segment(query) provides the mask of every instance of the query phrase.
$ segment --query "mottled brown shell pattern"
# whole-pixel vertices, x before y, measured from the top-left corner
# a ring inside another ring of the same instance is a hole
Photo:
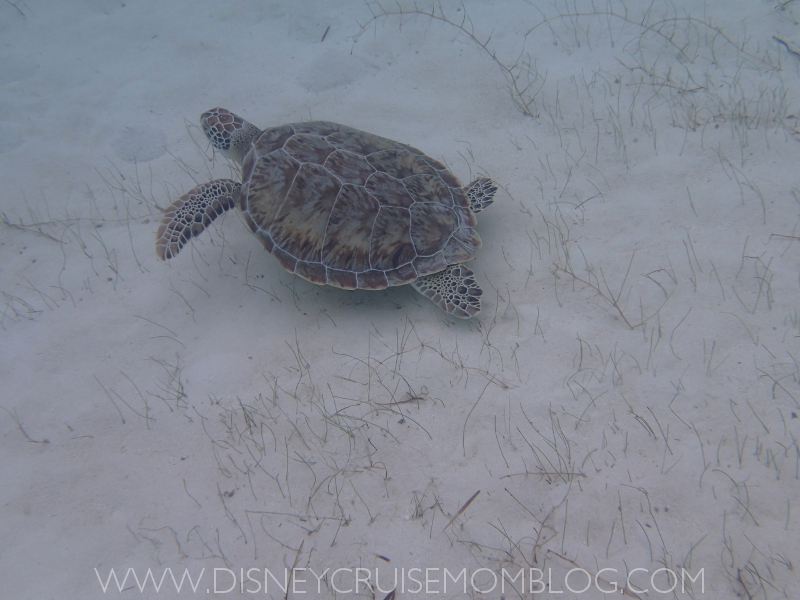
[[[306,122],[266,129],[255,142],[243,161],[241,208],[250,228],[285,269],[317,284],[325,284],[347,289],[379,289],[403,284],[473,258],[482,241],[474,230],[476,220],[460,182],[440,163],[414,148],[352,128],[328,122]]]

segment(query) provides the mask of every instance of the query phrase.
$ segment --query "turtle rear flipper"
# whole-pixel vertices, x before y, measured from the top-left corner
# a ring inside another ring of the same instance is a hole
[[[479,178],[472,182],[465,190],[468,198],[471,211],[475,214],[479,213],[493,203],[495,194],[497,189],[492,180],[488,178]]]
[[[416,290],[434,302],[443,310],[459,318],[469,318],[477,314],[481,308],[481,298],[483,291],[477,283],[471,270],[463,264],[449,265],[445,270],[421,277],[410,283]]]
[[[196,237],[201,233],[219,216],[237,205],[241,191],[241,184],[230,179],[217,179],[194,188],[174,202],[165,212],[156,235],[156,251],[161,260],[172,259],[192,237]]]

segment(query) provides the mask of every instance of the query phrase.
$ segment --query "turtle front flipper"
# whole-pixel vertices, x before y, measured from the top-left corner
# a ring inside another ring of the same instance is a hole
[[[439,272],[420,277],[410,284],[420,293],[434,302],[443,310],[459,318],[469,318],[477,314],[481,308],[481,298],[483,291],[477,283],[471,270],[463,264],[451,265]]]
[[[492,180],[488,178],[479,178],[472,182],[466,189],[466,194],[469,200],[470,208],[473,213],[477,214],[493,203],[495,194],[497,189]]]
[[[230,179],[217,179],[194,188],[174,202],[166,211],[156,234],[156,251],[161,260],[172,259],[192,237],[196,237],[206,229],[215,219],[238,203],[241,191],[241,184]]]

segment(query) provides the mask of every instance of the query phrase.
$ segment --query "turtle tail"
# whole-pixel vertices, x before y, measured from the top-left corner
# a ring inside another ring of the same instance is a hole
[[[166,211],[162,219],[156,235],[156,252],[161,260],[168,260],[176,256],[182,248],[192,237],[196,237],[206,229],[215,219],[238,204],[241,191],[241,184],[230,179],[218,179],[203,184],[194,188],[174,202]]]

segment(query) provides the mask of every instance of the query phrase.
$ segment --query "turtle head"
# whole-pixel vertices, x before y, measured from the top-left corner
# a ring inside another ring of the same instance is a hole
[[[223,108],[214,108],[202,114],[200,119],[203,131],[215,147],[227,157],[241,165],[244,157],[247,153],[251,143],[262,133],[259,129],[237,115]]]

